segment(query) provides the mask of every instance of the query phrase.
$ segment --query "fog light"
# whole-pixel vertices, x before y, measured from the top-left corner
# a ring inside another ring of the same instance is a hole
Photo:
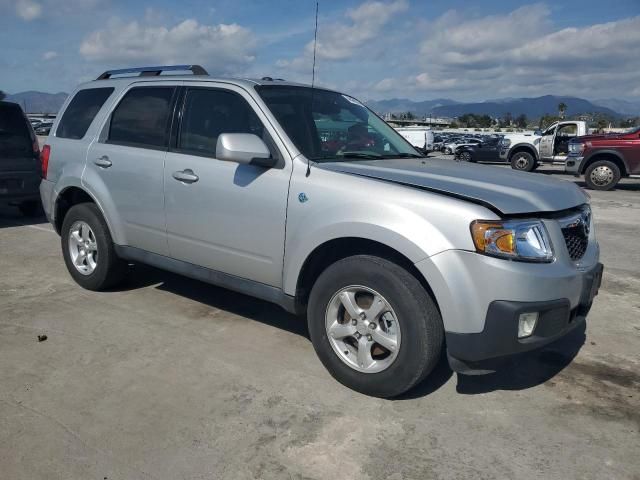
[[[518,331],[518,338],[522,338],[529,337],[532,333],[536,325],[538,318],[538,312],[529,312],[520,314],[519,318]]]

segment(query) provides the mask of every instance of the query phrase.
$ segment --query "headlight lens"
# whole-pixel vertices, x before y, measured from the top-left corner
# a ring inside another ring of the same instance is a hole
[[[502,139],[501,142],[501,146],[505,148],[508,148],[511,144],[511,140],[509,139]]]
[[[582,154],[585,148],[585,144],[581,142],[576,142],[578,143],[569,143],[569,153],[576,154]]]
[[[475,220],[471,225],[471,233],[476,249],[480,253],[496,257],[522,261],[539,262],[552,262],[554,257],[551,242],[544,224],[538,220],[525,220],[491,221]]]

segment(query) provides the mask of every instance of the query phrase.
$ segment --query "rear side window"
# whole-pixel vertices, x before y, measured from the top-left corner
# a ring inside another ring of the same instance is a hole
[[[239,95],[233,92],[213,89],[189,89],[186,96],[184,111],[178,142],[179,149],[208,156],[215,157],[218,136],[223,133],[249,133],[257,135],[264,139],[264,128],[261,122],[249,104]]]
[[[8,104],[0,102],[0,160],[4,157],[12,155],[33,155],[33,146],[29,128],[26,118],[19,107],[13,104]]]
[[[127,92],[112,114],[108,142],[126,145],[155,148],[167,147],[167,142],[171,103],[175,87],[137,87]]]
[[[56,137],[60,138],[75,139],[82,139],[86,133],[93,120],[107,99],[115,89],[111,88],[93,88],[79,91],[70,102],[63,115],[56,132]]]

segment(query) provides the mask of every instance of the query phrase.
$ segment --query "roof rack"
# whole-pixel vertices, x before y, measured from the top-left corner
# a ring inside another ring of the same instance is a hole
[[[160,66],[140,67],[111,70],[106,71],[99,76],[97,80],[109,79],[115,75],[120,75],[137,73],[141,76],[159,76],[162,72],[173,71],[191,71],[195,75],[208,75],[208,72],[204,68],[199,65],[168,65],[166,66]]]

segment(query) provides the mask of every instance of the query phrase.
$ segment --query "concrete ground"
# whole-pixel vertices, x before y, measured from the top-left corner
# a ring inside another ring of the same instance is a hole
[[[640,181],[624,181],[615,192],[591,192],[605,271],[603,285],[585,329],[541,351],[518,358],[497,373],[482,378],[453,375],[443,361],[428,380],[400,400],[379,400],[354,393],[333,380],[316,358],[303,322],[270,304],[147,267],[134,266],[128,283],[118,291],[95,293],[80,289],[69,277],[61,257],[59,238],[42,219],[28,222],[12,209],[0,209],[0,478],[13,479],[460,479],[521,478],[640,479]],[[556,167],[542,171],[558,176]],[[47,341],[38,342],[37,335],[47,335]]]

